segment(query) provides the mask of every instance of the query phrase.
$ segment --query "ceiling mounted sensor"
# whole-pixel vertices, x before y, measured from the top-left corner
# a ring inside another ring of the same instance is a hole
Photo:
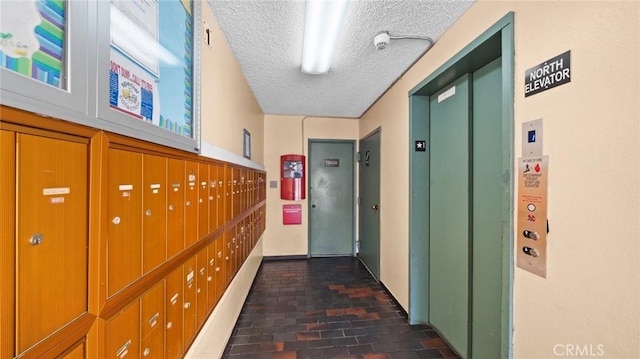
[[[389,44],[390,40],[394,39],[410,39],[425,40],[429,42],[429,47],[433,46],[433,39],[429,37],[425,36],[411,35],[390,35],[388,31],[382,31],[374,36],[374,45],[377,50],[382,50],[386,48]]]

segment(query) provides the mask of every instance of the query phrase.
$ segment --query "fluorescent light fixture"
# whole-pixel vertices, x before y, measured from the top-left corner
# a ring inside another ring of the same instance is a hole
[[[339,33],[341,28],[348,4],[348,0],[307,0],[306,5],[306,13],[302,65],[302,72],[310,74],[324,74],[328,73]]]

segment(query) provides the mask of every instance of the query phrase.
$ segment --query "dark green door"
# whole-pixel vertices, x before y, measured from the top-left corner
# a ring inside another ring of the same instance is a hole
[[[502,221],[503,215],[502,170],[501,62],[499,58],[470,74],[466,74],[429,98],[430,144],[429,150],[430,170],[430,194],[429,319],[462,357],[485,358],[499,358],[501,354],[501,330],[502,304]]]
[[[354,160],[355,154],[354,141],[320,140],[309,140],[309,210],[309,255],[313,257],[354,255],[355,210],[354,205],[355,169]]]
[[[359,250],[358,254],[361,260],[375,278],[379,281],[380,275],[380,181],[380,163],[381,141],[381,130],[377,129],[372,133],[360,140],[359,183]]]
[[[466,356],[468,347],[469,299],[469,229],[470,161],[469,144],[470,106],[469,75],[465,75],[431,97],[430,102],[430,221],[430,300],[429,317],[431,322],[461,355]]]
[[[473,73],[473,151],[472,241],[473,245],[472,270],[472,336],[471,345],[473,358],[501,358],[501,312],[509,309],[502,307],[502,262],[503,194],[503,188],[502,155],[505,146],[502,142],[502,133],[501,58],[499,58]]]

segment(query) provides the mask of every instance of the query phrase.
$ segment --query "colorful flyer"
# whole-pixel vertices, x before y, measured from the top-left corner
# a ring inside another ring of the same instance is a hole
[[[159,125],[159,100],[154,78],[147,72],[128,59],[112,49],[111,51],[109,95],[110,107],[118,110],[139,119],[150,122],[156,125]]]

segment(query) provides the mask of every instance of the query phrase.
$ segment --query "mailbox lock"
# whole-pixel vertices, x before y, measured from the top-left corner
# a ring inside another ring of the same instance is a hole
[[[143,353],[143,354],[145,357],[149,355],[151,351],[150,348],[146,348]]]
[[[208,276],[207,278],[208,282],[210,282],[214,279],[213,278],[212,276]]]
[[[120,217],[114,217],[112,221],[112,222],[114,225],[118,225],[119,224],[121,220]]]
[[[29,243],[34,246],[41,244],[43,241],[43,235],[40,233],[36,233],[29,239]]]
[[[174,210],[174,206],[171,204],[170,206],[169,204],[169,208],[168,206],[169,211],[173,211]]]
[[[152,212],[149,208],[148,211],[147,209],[145,213],[146,215],[147,216],[151,216],[152,214]]]
[[[172,322],[168,322],[167,325],[167,329],[171,329],[173,325]]]
[[[184,305],[185,310],[186,309],[189,309],[191,305],[190,306],[190,302],[186,302]]]
[[[191,204],[190,200],[189,202],[188,200],[186,203],[186,206],[190,206]]]

